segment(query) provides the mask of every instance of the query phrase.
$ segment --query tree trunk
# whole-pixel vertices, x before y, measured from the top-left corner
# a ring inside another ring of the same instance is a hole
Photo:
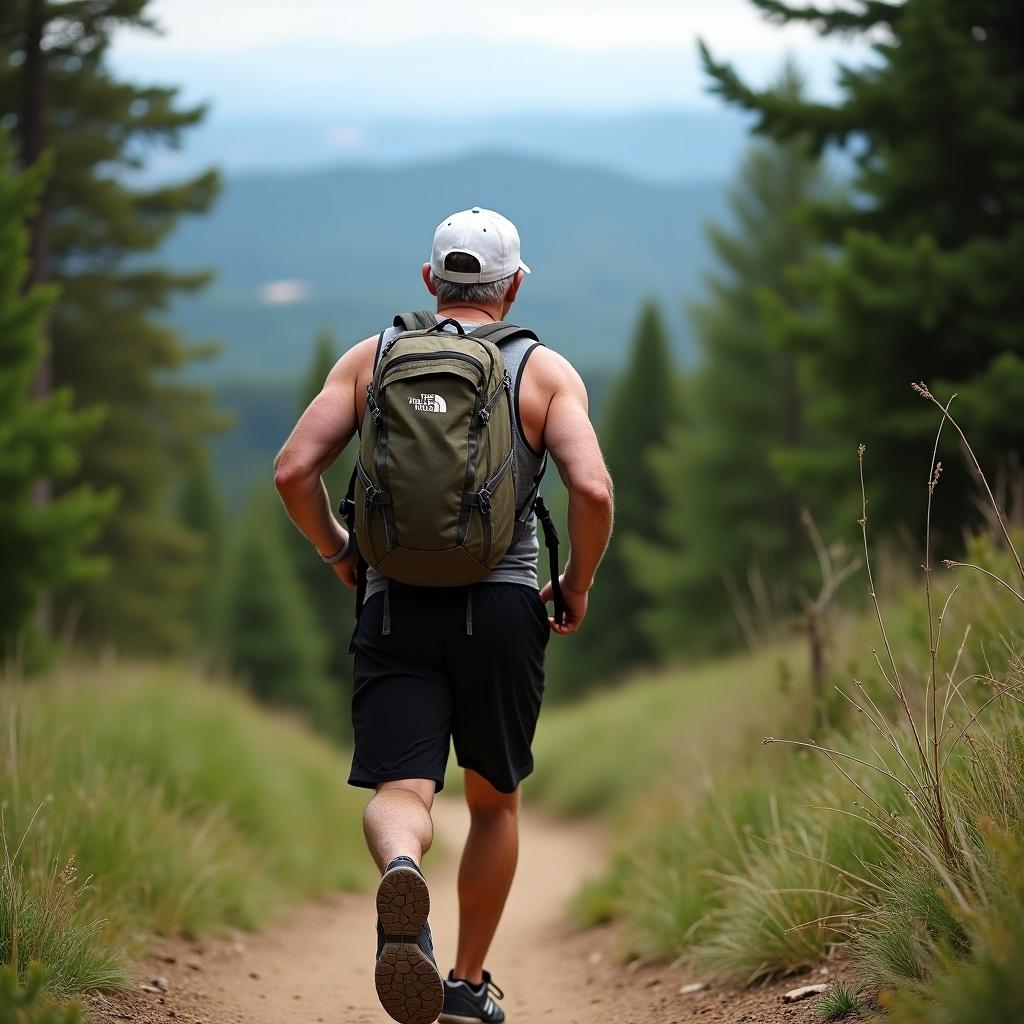
[[[45,56],[42,43],[46,19],[46,0],[28,0],[24,52],[24,102],[20,123],[21,163],[26,169],[36,163],[45,149],[45,125],[44,121],[46,78]],[[29,289],[46,282],[49,277],[49,207],[48,190],[44,187],[36,213],[30,225],[29,253],[30,265],[25,287]],[[33,394],[38,398],[48,395],[53,385],[53,359],[47,328],[44,324],[44,352],[33,383]],[[36,627],[48,634],[52,626],[52,606],[48,595],[42,595],[35,617]],[[52,483],[42,478],[34,482],[33,503],[38,508],[48,505],[52,498]]]

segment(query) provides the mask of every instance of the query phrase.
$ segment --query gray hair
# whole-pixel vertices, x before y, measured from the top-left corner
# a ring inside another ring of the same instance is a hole
[[[438,277],[431,270],[431,279],[438,300],[447,304],[462,303],[473,305],[496,305],[502,303],[514,278],[514,274],[493,282],[479,283],[460,283],[448,281]],[[471,254],[459,252],[450,252],[445,259],[445,269],[460,272],[474,273],[480,271],[480,264]]]

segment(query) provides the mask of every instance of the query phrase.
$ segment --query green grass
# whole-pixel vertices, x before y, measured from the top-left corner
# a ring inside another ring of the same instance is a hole
[[[821,1020],[829,1023],[857,1018],[861,1016],[859,1003],[853,990],[841,982],[834,982],[821,997],[816,1007],[816,1013]]]
[[[22,976],[29,962],[40,961],[47,971],[47,990],[58,995],[123,983],[126,957],[138,951],[152,934],[183,930],[196,936],[230,927],[255,928],[290,902],[329,889],[359,887],[371,878],[359,827],[360,796],[346,787],[347,762],[337,751],[295,723],[262,711],[240,694],[177,668],[129,666],[69,671],[49,679],[0,687],[0,790],[6,794],[3,803],[4,864],[0,884],[0,963],[16,957]]]
[[[63,1005],[47,995],[45,990],[47,975],[42,965],[35,963],[29,969],[24,983],[13,965],[0,967],[0,1024],[80,1024],[82,1017],[80,1009],[76,1004]]]
[[[930,963],[929,984],[883,990],[881,998],[892,1024],[982,1024],[1024,1020],[1024,834],[1019,830],[1012,834],[996,830],[989,833],[989,865],[988,882],[979,899],[971,900],[954,910],[970,949],[969,957],[944,945],[935,952]]]
[[[528,794],[565,816],[600,815],[620,826],[661,812],[667,803],[689,802],[707,788],[715,766],[723,761],[753,766],[761,762],[759,740],[788,719],[786,683],[803,662],[803,649],[796,643],[780,645],[760,652],[634,678],[576,704],[548,709],[541,717],[535,744],[536,769],[526,785]]]
[[[535,794],[565,814],[598,813],[616,830],[620,840],[606,875],[580,892],[574,906],[581,921],[619,919],[627,955],[691,959],[705,975],[741,982],[805,970],[843,946],[867,991],[890,993],[896,1019],[924,1023],[1024,1018],[1020,982],[1024,943],[1020,928],[1020,864],[1003,851],[1024,841],[1024,676],[1021,604],[981,572],[962,568],[932,580],[937,609],[955,584],[961,589],[945,610],[939,652],[939,703],[947,716],[940,730],[947,849],[929,806],[933,791],[915,775],[916,744],[898,699],[882,674],[893,675],[873,621],[844,623],[833,648],[833,678],[882,722],[895,747],[843,698],[830,701],[832,732],[814,739],[837,750],[842,771],[817,749],[756,743],[762,733],[806,739],[810,719],[800,648],[792,646],[636,681],[542,720]],[[895,660],[929,760],[928,630],[919,593],[889,593],[884,611]],[[1010,558],[987,538],[973,542],[967,557],[982,568],[1012,579]],[[967,999],[951,994],[960,983],[990,1015],[969,1009]],[[962,1019],[941,1009],[944,998],[962,1009]],[[970,716],[1002,691],[976,723]],[[836,1014],[846,1000],[833,986]]]

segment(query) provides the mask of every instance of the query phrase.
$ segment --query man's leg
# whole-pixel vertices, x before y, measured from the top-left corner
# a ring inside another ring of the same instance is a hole
[[[402,779],[378,784],[374,795],[365,808],[363,816],[363,829],[368,848],[379,869],[383,872],[392,860],[400,856],[411,857],[418,866],[433,841],[433,826],[430,813],[436,784],[432,779]]]
[[[515,871],[518,853],[518,819],[519,793],[501,793],[476,772],[466,769],[465,774],[465,793],[471,816],[471,826],[460,864],[458,887],[460,916],[457,953],[454,975],[474,985],[481,984],[483,966],[505,904]]]

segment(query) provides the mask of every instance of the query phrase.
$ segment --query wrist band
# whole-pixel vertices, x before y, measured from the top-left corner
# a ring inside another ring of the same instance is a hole
[[[335,564],[345,558],[351,551],[355,544],[355,534],[352,530],[348,535],[345,545],[334,554],[329,556],[320,555],[322,562],[326,564]]]

